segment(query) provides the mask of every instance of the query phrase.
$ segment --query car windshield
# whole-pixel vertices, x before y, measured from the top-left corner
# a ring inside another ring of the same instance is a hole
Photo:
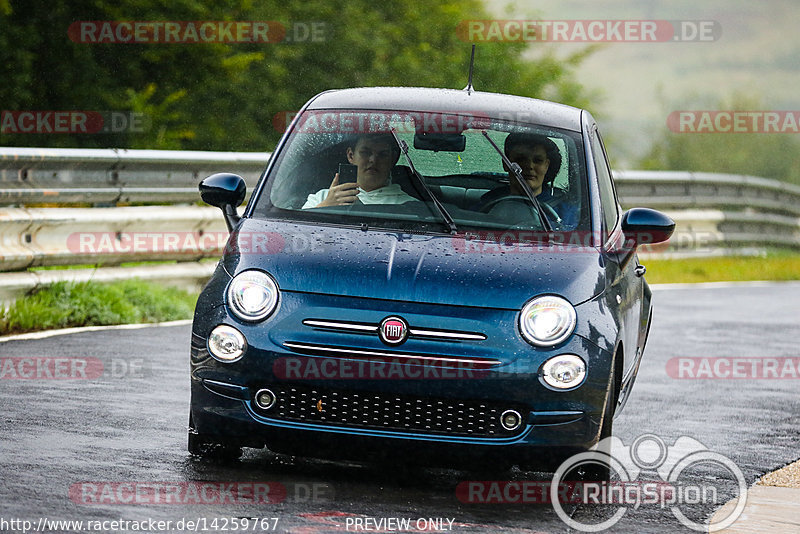
[[[435,232],[513,229],[543,231],[543,216],[552,231],[589,231],[590,223],[584,154],[580,133],[531,124],[506,121],[473,114],[356,110],[313,110],[298,116],[271,168],[264,188],[257,196],[251,216],[419,232]],[[506,163],[517,163],[528,188],[523,186]],[[337,187],[331,187],[338,172]]]

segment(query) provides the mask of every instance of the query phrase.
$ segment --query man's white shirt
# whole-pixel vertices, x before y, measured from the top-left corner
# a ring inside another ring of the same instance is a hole
[[[365,191],[358,189],[357,197],[362,204],[400,204],[411,201],[418,200],[404,192],[398,184],[389,184],[389,185],[370,191]],[[306,203],[302,207],[302,209],[314,208],[322,202],[327,197],[329,190],[326,188],[308,196]]]

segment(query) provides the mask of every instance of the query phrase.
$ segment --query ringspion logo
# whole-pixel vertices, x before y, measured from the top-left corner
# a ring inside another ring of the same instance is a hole
[[[563,462],[555,472],[550,487],[550,500],[557,515],[570,528],[583,532],[599,532],[611,528],[627,513],[634,513],[643,506],[669,510],[682,525],[699,532],[714,532],[726,528],[736,521],[743,511],[747,501],[747,484],[741,469],[729,458],[710,449],[696,439],[686,436],[680,437],[670,446],[661,437],[651,434],[638,436],[628,447],[618,437],[605,438],[589,450],[572,456]],[[612,480],[583,481],[580,486],[580,501],[588,505],[610,505],[618,507],[609,518],[575,517],[565,510],[559,490],[575,471],[593,465],[605,466],[612,473]],[[728,500],[727,493],[736,495],[736,506],[727,516],[707,523],[701,507],[710,505],[717,507]],[[658,476],[659,480],[640,478],[645,472]]]

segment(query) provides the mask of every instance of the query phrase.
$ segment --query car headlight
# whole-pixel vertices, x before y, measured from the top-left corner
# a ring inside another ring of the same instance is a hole
[[[521,333],[527,341],[537,346],[547,347],[556,345],[569,337],[575,328],[576,320],[576,313],[574,308],[566,299],[556,296],[542,296],[532,300],[523,307],[519,320]]]
[[[247,270],[236,275],[230,283],[227,290],[227,301],[232,312],[239,318],[246,321],[259,321],[268,317],[277,307],[279,292],[277,285],[271,277],[263,272],[255,270]]]
[[[567,389],[576,387],[582,383],[586,374],[586,367],[585,363],[579,356],[571,354],[563,354],[549,359],[543,364],[540,372],[542,380],[547,384],[558,389]]]
[[[208,340],[208,349],[210,354],[216,359],[228,363],[233,362],[242,357],[246,348],[246,341],[242,333],[230,326],[226,325],[219,325],[212,330]]]

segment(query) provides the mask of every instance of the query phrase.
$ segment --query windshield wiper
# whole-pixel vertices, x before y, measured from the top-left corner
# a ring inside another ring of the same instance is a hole
[[[408,153],[409,151],[408,144],[397,136],[395,129],[391,127],[391,133],[404,155],[413,175],[431,200],[439,212],[442,218],[449,228],[451,234],[457,234],[457,228],[452,217],[432,192],[420,174],[416,169]]]
[[[480,131],[498,153],[507,167],[512,170],[513,175],[524,192],[536,210],[543,228],[547,232],[552,232],[552,228],[532,190],[529,185],[524,179],[522,175],[522,170],[519,164],[515,162],[511,162],[505,154],[490,137],[485,129]]]

